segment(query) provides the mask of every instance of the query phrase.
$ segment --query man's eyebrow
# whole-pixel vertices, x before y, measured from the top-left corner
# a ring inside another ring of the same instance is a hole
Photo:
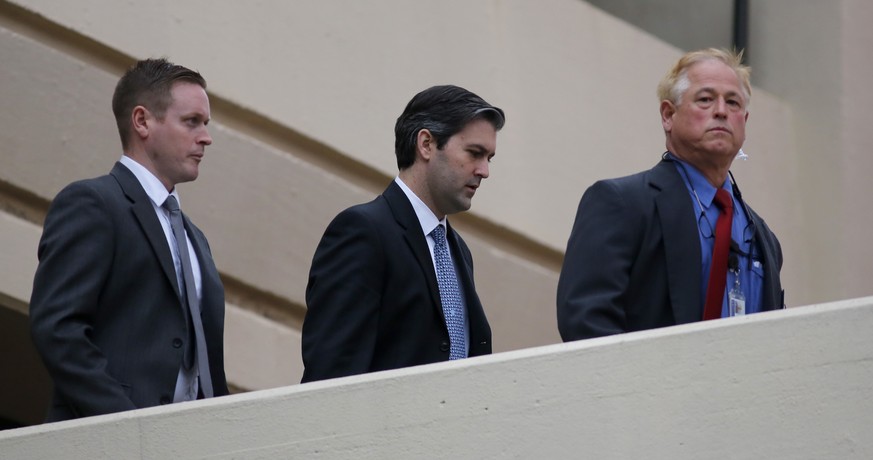
[[[202,112],[198,111],[193,111],[186,113],[184,113],[180,116],[183,118],[195,118],[202,119],[207,121],[211,119],[212,118],[208,115]]]
[[[693,94],[698,95],[704,92],[713,93],[718,93],[718,92],[715,88],[711,87],[704,87],[699,89]],[[734,90],[730,90],[723,93],[728,96],[733,95],[741,95],[742,93]]]
[[[477,143],[467,144],[467,149],[473,149],[478,150],[482,152],[488,152],[488,149],[484,146],[480,144]]]

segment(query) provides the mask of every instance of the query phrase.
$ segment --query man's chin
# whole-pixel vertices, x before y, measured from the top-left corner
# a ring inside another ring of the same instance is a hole
[[[454,211],[447,214],[453,214],[467,211],[471,208],[472,200],[471,198],[462,198],[455,203],[454,204]]]
[[[198,177],[199,175],[198,171],[192,171],[194,172],[189,172],[185,174],[181,175],[177,179],[176,184],[178,184],[195,181]]]
[[[196,180],[199,176],[199,165],[197,165],[191,168],[190,168],[186,171],[186,175],[185,179],[186,182],[190,182]]]
[[[708,144],[706,149],[709,154],[715,156],[723,156],[727,157],[736,155],[739,149],[739,147],[731,143],[723,142],[715,142]]]

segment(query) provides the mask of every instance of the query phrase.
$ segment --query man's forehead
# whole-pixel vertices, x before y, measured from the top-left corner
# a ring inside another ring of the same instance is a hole
[[[689,93],[698,94],[704,92],[709,92],[721,94],[726,94],[745,95],[738,75],[732,68],[721,62],[711,60],[697,63],[690,67],[687,74],[689,81]]]
[[[737,85],[722,85],[716,86],[708,85],[704,85],[698,87],[694,89],[695,94],[706,93],[712,93],[730,95],[737,95],[742,94],[742,92]]]
[[[735,70],[730,67],[726,64],[716,60],[710,60],[696,63],[689,68],[687,74],[689,79],[692,84],[707,84],[707,82],[718,82],[724,84],[730,84],[739,88],[740,84],[740,79]]]

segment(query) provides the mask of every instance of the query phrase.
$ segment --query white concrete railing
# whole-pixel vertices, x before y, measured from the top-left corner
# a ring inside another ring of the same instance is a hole
[[[873,297],[869,297],[757,315],[536,348],[459,361],[261,391],[227,397],[0,432],[0,457],[7,458],[356,458],[573,458],[722,459],[873,458],[873,333]]]

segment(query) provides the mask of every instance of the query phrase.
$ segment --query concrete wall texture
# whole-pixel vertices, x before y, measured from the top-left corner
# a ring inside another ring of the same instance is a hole
[[[580,0],[321,1],[317,0],[247,2],[158,0],[151,2],[0,0],[0,302],[3,308],[25,315],[42,219],[51,199],[67,182],[106,173],[121,153],[110,109],[111,92],[118,77],[136,59],[161,56],[201,71],[208,81],[213,111],[213,138],[197,182],[180,187],[185,208],[209,238],[228,292],[227,347],[228,378],[237,390],[258,390],[297,383],[301,374],[299,331],[305,308],[303,296],[311,256],[326,224],[342,208],[373,199],[396,173],[393,146],[393,122],[413,93],[436,83],[463,85],[506,110],[508,123],[498,137],[498,154],[470,212],[450,218],[469,242],[476,264],[476,282],[494,332],[495,352],[558,343],[553,302],[561,258],[581,193],[597,179],[629,174],[652,166],[664,148],[654,86],[682,51]],[[754,92],[745,150],[752,159],[735,163],[734,172],[745,196],[782,240],[786,263],[782,274],[789,307],[873,294],[873,246],[866,243],[866,230],[873,222],[866,199],[866,179],[873,167],[865,120],[873,95],[869,85],[873,61],[859,58],[871,47],[873,8],[866,0],[807,1],[770,0],[753,3],[751,37]]]
[[[873,336],[867,332],[873,317],[873,297],[510,352],[478,358],[358,376],[0,432],[0,453],[9,458],[142,458],[310,458],[355,459],[432,458],[653,459],[865,459],[873,457],[873,442],[869,427],[873,420]]]

